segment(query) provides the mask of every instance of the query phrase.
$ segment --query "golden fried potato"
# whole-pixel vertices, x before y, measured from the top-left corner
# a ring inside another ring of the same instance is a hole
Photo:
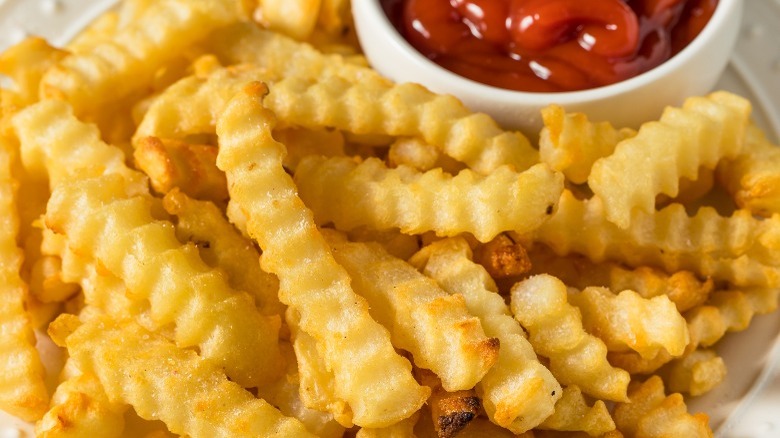
[[[550,359],[549,369],[562,385],[576,385],[585,393],[600,399],[619,401],[626,400],[626,391],[630,378],[626,371],[612,367],[606,359],[607,349],[603,341],[585,332],[579,310],[567,302],[567,288],[558,278],[543,274],[522,281],[513,286],[511,292],[511,308],[515,317],[529,333],[529,340],[537,353]]]
[[[327,158],[311,156],[301,161],[295,173],[295,179],[301,198],[313,211],[319,224],[333,222],[338,228],[347,230],[362,226],[383,230],[397,227],[405,234],[420,234],[431,230],[440,236],[453,236],[466,232],[473,234],[479,241],[489,241],[499,233],[508,230],[523,232],[534,230],[551,216],[563,187],[562,176],[541,164],[519,173],[506,166],[497,169],[489,175],[481,176],[467,169],[454,176],[444,173],[438,168],[422,174],[409,167],[388,168],[381,160],[372,157],[361,162],[348,157]]]
[[[298,40],[304,40],[308,38],[314,30],[318,18],[322,0],[259,0],[259,4],[255,16],[263,26],[269,29],[289,36]]]
[[[0,135],[0,224],[0,306],[0,371],[0,408],[27,421],[34,421],[40,418],[47,410],[49,395],[44,383],[44,369],[35,346],[36,342],[30,317],[25,309],[27,286],[20,276],[23,254],[16,242],[19,225],[18,214],[16,210],[17,192],[16,187],[18,183],[12,176],[12,170],[14,155],[9,142]]]
[[[719,165],[716,172],[718,181],[731,195],[738,206],[748,210],[757,215],[769,217],[776,213],[780,213],[780,148],[770,142],[758,127],[751,125],[747,129],[744,151],[732,160],[723,160]]]
[[[695,349],[681,358],[675,360],[666,366],[661,372],[670,392],[688,393],[692,396],[703,395],[722,383],[726,377],[727,371],[726,366],[722,358],[712,349]]]
[[[548,164],[552,168],[563,173],[568,180],[576,184],[581,184],[587,181],[594,162],[613,153],[616,146],[620,141],[635,136],[636,132],[628,128],[616,129],[608,122],[593,123],[589,121],[586,115],[582,113],[567,113],[564,108],[558,105],[549,105],[541,110],[542,119],[544,126],[540,132],[539,147],[541,161]]]
[[[670,275],[659,269],[646,266],[641,266],[631,269],[614,262],[592,263],[588,258],[575,254],[564,256],[557,256],[545,245],[535,245],[528,253],[529,261],[532,267],[530,274],[546,273],[555,276],[571,287],[582,289],[593,286],[605,287],[614,292],[630,289],[647,299],[663,295],[667,296],[676,306],[679,312],[684,312],[704,303],[714,288],[714,282],[710,277],[703,281],[690,271],[678,271]]]
[[[385,427],[408,417],[423,404],[430,391],[414,382],[409,362],[398,355],[392,347],[389,333],[369,316],[367,302],[352,291],[348,274],[336,262],[324,239],[315,226],[311,213],[296,194],[297,190],[291,178],[282,167],[285,146],[273,140],[271,133],[275,123],[273,115],[264,108],[261,101],[266,90],[261,84],[253,83],[231,100],[217,123],[219,142],[218,166],[226,172],[232,203],[237,203],[247,219],[246,228],[263,250],[262,265],[268,272],[276,274],[280,281],[279,299],[300,315],[300,329],[313,337],[328,369],[333,372],[335,392],[338,398],[347,401],[358,426]]]
[[[681,108],[667,107],[659,121],[645,123],[634,137],[622,141],[615,149],[614,153],[595,162],[587,183],[596,195],[604,200],[606,218],[621,229],[626,229],[633,220],[632,213],[637,210],[647,213],[654,212],[657,194],[664,194],[673,198],[678,195],[680,178],[696,179],[701,166],[714,170],[721,158],[734,158],[741,152],[752,106],[748,100],[722,90],[705,97],[692,97],[687,99]],[[631,183],[626,185],[626,179],[629,174]]]
[[[176,188],[194,198],[224,203],[228,197],[227,184],[224,174],[216,166],[217,150],[216,146],[191,144],[176,140],[159,139],[155,137],[147,137],[139,140],[134,152],[134,159],[137,167],[149,176],[151,185],[155,191],[161,194],[165,194]]]
[[[603,400],[598,400],[590,407],[578,386],[563,387],[562,396],[556,403],[555,412],[540,425],[538,429],[572,432],[582,431],[591,436],[598,436],[615,430],[615,424]]]
[[[456,160],[463,162],[479,174],[486,175],[504,165],[514,166],[516,171],[523,171],[538,163],[538,152],[530,146],[528,139],[520,133],[501,130],[493,119],[485,114],[471,112],[453,96],[435,94],[418,84],[410,83],[395,84],[384,78],[370,75],[357,82],[334,75],[316,79],[300,75],[287,77],[275,83],[266,99],[266,106],[275,112],[280,120],[306,127],[328,126],[358,134],[379,134],[420,138]]]
[[[594,262],[619,261],[629,266],[655,266],[670,272],[689,270],[703,278],[710,277],[739,286],[759,286],[774,287],[780,284],[780,271],[777,267],[779,252],[775,250],[780,244],[780,216],[767,220],[755,219],[749,211],[737,210],[729,217],[720,216],[712,207],[703,207],[691,218],[682,205],[674,204],[652,214],[636,213],[630,229],[622,230],[607,220],[604,202],[599,197],[584,201],[578,200],[569,190],[565,190],[558,203],[557,212],[530,236],[534,241],[549,245],[557,255],[576,253],[584,255]]]
[[[138,415],[147,420],[162,420],[171,432],[195,437],[218,436],[245,437],[270,436],[312,436],[298,419],[283,416],[276,408],[227,379],[220,367],[199,357],[194,351],[180,349],[168,340],[129,321],[119,322],[104,318],[80,324],[73,315],[63,315],[54,322],[52,330],[59,332],[58,336],[64,337],[68,350],[85,373],[94,373],[102,385],[110,402],[131,404]]]
[[[685,437],[706,437],[711,438],[713,434],[709,426],[709,417],[704,413],[688,414],[686,406],[681,395],[677,392],[666,397],[663,382],[659,376],[653,376],[643,382],[632,382],[629,391],[630,402],[617,404],[613,414],[618,430],[628,438],[656,437],[660,438]]]
[[[663,349],[675,357],[681,356],[689,342],[689,334],[685,320],[670,300],[664,294],[647,300],[633,291],[627,289],[615,295],[606,288],[589,287],[578,293],[570,293],[568,297],[569,302],[578,307],[582,315],[583,325],[587,331],[603,340],[609,351],[624,352],[630,350],[638,352],[643,358],[653,358]]]
[[[234,289],[247,292],[255,298],[256,305],[266,315],[281,314],[284,308],[278,298],[279,281],[275,276],[262,270],[260,263],[260,254],[250,239],[246,238],[228,222],[223,213],[211,202],[192,199],[180,191],[174,189],[163,198],[163,205],[167,212],[176,217],[176,235],[182,243],[194,243],[198,249],[201,257],[210,267],[222,269],[227,275],[229,283]]]
[[[501,343],[497,362],[476,386],[477,392],[481,398],[488,417],[495,423],[517,433],[522,433],[536,426],[553,413],[555,402],[562,396],[561,387],[547,368],[540,363],[527,339],[523,330],[513,318],[503,298],[497,292],[496,285],[482,266],[472,261],[471,249],[464,238],[449,238],[432,243],[422,249],[409,260],[412,264],[439,283],[449,293],[462,295],[470,312],[479,318],[487,335],[497,337]]]
[[[64,98],[73,105],[76,113],[82,116],[86,114],[96,115],[111,101],[127,96],[151,84],[157,69],[192,44],[206,36],[213,30],[238,19],[238,7],[235,3],[216,0],[183,1],[179,0],[162,0],[153,3],[139,14],[138,18],[117,31],[113,38],[102,42],[89,52],[67,56],[45,73],[41,82],[41,95],[48,98]]]
[[[473,388],[497,360],[499,349],[499,339],[486,337],[479,319],[470,314],[462,296],[449,294],[440,288],[436,282],[422,274],[409,264],[386,253],[381,245],[349,241],[337,232],[323,230],[324,235],[331,248],[336,260],[350,274],[354,290],[368,301],[372,316],[390,331],[394,346],[409,352],[413,355],[415,365],[433,371],[441,380],[444,390],[451,392]]]

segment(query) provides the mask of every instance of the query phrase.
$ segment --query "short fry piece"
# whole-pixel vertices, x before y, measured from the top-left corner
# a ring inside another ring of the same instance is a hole
[[[555,412],[540,425],[540,429],[572,432],[581,431],[585,432],[591,436],[598,436],[614,430],[615,426],[609,411],[603,401],[598,400],[590,407],[578,386],[569,386],[564,388],[562,396],[556,403]]]
[[[435,281],[423,275],[407,263],[388,254],[378,243],[349,242],[337,232],[328,232],[325,236],[332,249],[337,262],[344,267],[351,277],[355,291],[368,301],[372,316],[390,330],[394,345],[411,353],[417,366],[433,371],[441,380],[444,390],[451,392],[473,388],[493,365],[498,357],[499,339],[486,337],[479,320],[468,312],[465,301],[461,295],[451,295],[442,290]]]
[[[320,223],[332,222],[340,229],[351,229],[362,226],[380,229],[399,228],[403,233],[418,234],[433,230],[438,236],[452,236],[465,232],[472,233],[479,241],[489,241],[499,233],[507,230],[530,231],[538,227],[552,215],[563,187],[562,175],[552,171],[545,165],[537,165],[520,174],[507,166],[500,167],[488,176],[481,176],[466,168],[454,177],[437,169],[422,173],[406,166],[390,169],[380,160],[371,157],[360,163],[349,157],[337,157],[327,158],[312,156],[301,161],[296,171],[295,178],[302,199],[314,212],[316,220]]]
[[[628,349],[638,352],[644,358],[653,358],[663,349],[676,357],[682,355],[689,341],[689,335],[685,320],[665,295],[647,299],[643,298],[633,291],[625,290],[616,295],[604,288],[590,287],[579,293],[570,293],[569,301],[580,309],[585,329],[603,340],[610,351],[624,351]]]
[[[193,351],[180,349],[158,334],[147,331],[133,322],[115,322],[108,319],[100,319],[79,325],[66,341],[68,351],[82,369],[97,376],[111,401],[129,403],[143,419],[164,421],[171,432],[195,437],[218,436],[244,437],[271,436],[312,436],[298,420],[284,416],[264,400],[256,398],[237,384],[228,380],[218,367],[203,360]],[[54,325],[71,324],[66,316],[55,321]]]
[[[218,166],[226,172],[232,203],[238,204],[247,219],[247,230],[263,250],[262,267],[280,278],[280,301],[300,314],[300,328],[314,338],[328,368],[334,375],[336,396],[348,402],[354,416],[354,423],[365,427],[384,427],[408,417],[423,404],[429,392],[414,381],[409,362],[399,356],[393,349],[388,332],[370,317],[366,301],[355,294],[350,285],[349,275],[336,262],[324,239],[315,226],[311,213],[298,197],[292,179],[283,169],[284,146],[273,140],[271,133],[275,120],[270,112],[263,108],[261,100],[266,90],[261,84],[253,83],[232,99],[217,123],[219,142]]]
[[[626,371],[612,367],[607,360],[607,348],[601,340],[585,332],[579,310],[567,302],[567,290],[565,285],[554,277],[543,274],[522,281],[513,286],[511,292],[511,309],[519,323],[530,332],[529,340],[537,353],[550,359],[549,367],[555,377],[564,385],[577,385],[586,393],[600,399],[622,401],[626,399],[626,391],[630,378]]]
[[[751,109],[750,101],[728,92],[715,92],[706,97],[692,97],[687,99],[681,108],[667,107],[659,121],[644,123],[636,136],[622,141],[616,148],[613,154],[594,163],[588,182],[593,192],[605,202],[607,219],[623,230],[632,222],[632,214],[635,209],[649,214],[655,210],[656,195],[661,194],[677,197],[680,178],[696,179],[700,167],[715,168],[721,158],[734,158],[741,152]],[[631,174],[631,185],[622,179]],[[643,167],[642,172],[631,172],[638,167]]]
[[[677,392],[666,397],[663,382],[659,376],[652,376],[644,382],[632,382],[629,388],[629,403],[617,403],[613,416],[618,429],[627,438],[649,438],[654,437],[663,438],[686,437],[696,438],[698,437],[711,438],[713,434],[708,424],[710,420],[706,414],[700,413],[689,415],[683,397]]]
[[[435,242],[423,248],[411,258],[410,262],[436,281],[449,293],[462,295],[470,312],[479,318],[487,335],[497,337],[501,343],[497,362],[477,385],[476,390],[482,400],[485,411],[493,422],[518,434],[534,428],[552,413],[554,404],[561,396],[561,387],[547,368],[539,362],[523,330],[512,316],[503,298],[497,292],[496,285],[482,266],[472,261],[470,247],[464,238],[450,238]]]
[[[259,0],[259,20],[262,25],[267,28],[276,31],[294,38],[298,40],[304,40],[308,38],[313,31],[318,17],[322,0]]]
[[[721,383],[726,378],[727,370],[723,360],[713,349],[696,349],[679,359],[673,361],[661,372],[670,391],[690,394],[692,396],[697,396],[705,394]]]

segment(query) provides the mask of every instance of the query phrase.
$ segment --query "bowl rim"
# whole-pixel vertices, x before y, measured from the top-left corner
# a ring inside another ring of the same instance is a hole
[[[461,91],[481,95],[487,99],[503,103],[523,101],[527,105],[544,105],[550,102],[551,95],[559,105],[568,105],[614,97],[645,86],[685,66],[694,54],[705,48],[711,40],[716,39],[721,28],[726,25],[733,15],[742,5],[742,0],[718,0],[714,13],[700,33],[678,53],[654,68],[638,75],[616,83],[584,90],[557,92],[531,92],[510,90],[488,85],[459,75],[440,66],[420,53],[400,34],[384,11],[380,0],[360,0],[365,14],[372,24],[379,27],[375,34],[389,39],[389,43],[417,68],[428,68],[430,74],[439,76],[442,84],[450,89],[452,93],[457,94]]]

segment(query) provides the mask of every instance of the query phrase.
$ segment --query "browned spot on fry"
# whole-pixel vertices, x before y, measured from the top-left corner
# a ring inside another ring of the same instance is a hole
[[[513,241],[505,234],[500,234],[491,241],[477,248],[474,255],[475,261],[485,267],[485,268],[492,277],[497,279],[518,276],[527,273],[531,268],[531,262],[525,248],[520,244]]]

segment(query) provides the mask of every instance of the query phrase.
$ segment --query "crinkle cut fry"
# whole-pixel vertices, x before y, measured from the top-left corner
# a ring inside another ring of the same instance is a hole
[[[711,438],[713,433],[709,426],[709,418],[705,413],[689,414],[682,396],[676,393],[666,396],[662,379],[657,376],[653,376],[643,382],[633,381],[629,388],[629,402],[617,404],[613,413],[613,417],[618,429],[628,438],[672,437]]]
[[[449,295],[433,280],[423,275],[406,262],[388,254],[379,243],[350,242],[337,231],[322,230],[337,262],[344,267],[352,279],[353,289],[367,300],[374,318],[388,328],[395,346],[411,353],[417,366],[433,371],[441,380],[443,388],[449,392],[472,389],[477,384],[494,364],[500,351],[498,339],[486,337],[479,319],[471,315],[461,295]]]
[[[471,249],[464,238],[450,238],[435,242],[423,248],[410,259],[410,263],[435,280],[449,293],[462,295],[470,312],[480,318],[486,335],[497,337],[500,342],[498,360],[476,387],[488,416],[493,422],[517,433],[522,433],[536,426],[553,413],[555,403],[562,395],[560,385],[545,366],[540,363],[523,330],[514,319],[503,298],[497,292],[496,285],[482,266],[472,261]]]
[[[25,298],[27,294],[27,286],[19,275],[24,253],[16,244],[19,223],[16,207],[18,182],[12,176],[14,155],[8,140],[0,134],[0,331],[3,335],[0,339],[0,362],[4,371],[0,374],[0,408],[27,421],[34,421],[40,418],[47,409],[49,396],[43,380],[45,372],[38,353],[35,347],[36,340],[29,316],[25,309]]]
[[[204,356],[225,364],[230,377],[252,386],[275,374],[279,357],[276,344],[280,319],[263,317],[255,311],[252,297],[229,288],[222,274],[205,266],[193,245],[183,246],[177,241],[171,224],[154,220],[150,206],[154,203],[143,175],[126,167],[121,151],[100,141],[96,130],[75,118],[66,102],[43,101],[22,111],[13,120],[25,161],[42,179],[47,176],[55,189],[49,204],[46,219],[47,226],[65,235],[70,249],[107,269],[126,283],[135,302],[150,302],[152,319],[159,326],[176,322],[177,341],[187,346],[199,345]],[[219,309],[236,309],[237,314],[215,312]],[[230,341],[244,347],[230,349]],[[173,275],[157,279],[163,271]],[[223,343],[220,338],[231,340]]]
[[[138,20],[117,31],[113,38],[98,45],[89,53],[70,55],[49,70],[44,76],[40,85],[42,96],[65,99],[73,105],[77,114],[98,113],[100,109],[114,99],[128,95],[144,87],[152,81],[155,71],[171,57],[176,55],[193,43],[207,36],[211,31],[238,19],[238,5],[233,1],[210,0],[161,0],[154,3],[140,15]]]
[[[266,80],[271,77],[266,71],[253,65],[243,64],[214,70],[204,77],[197,74],[183,78],[164,90],[150,105],[133,136],[132,142],[135,148],[140,147],[142,140],[148,137],[154,137],[166,139],[184,139],[187,135],[202,134],[213,134],[215,130],[215,123],[230,99],[234,95],[250,80]]]
[[[657,194],[662,194],[677,197],[680,178],[696,179],[701,166],[714,170],[721,158],[734,158],[742,149],[751,110],[750,101],[736,95],[721,91],[705,97],[691,97],[685,101],[682,108],[667,107],[659,121],[644,124],[635,137],[624,140],[616,147],[614,153],[595,162],[587,182],[594,193],[605,201],[606,217],[622,229],[626,229],[633,220],[632,211],[639,210],[646,213],[654,212]],[[625,184],[626,175],[631,175],[631,184]],[[644,167],[642,172],[631,172],[638,167]]]
[[[300,328],[313,337],[335,379],[336,395],[348,403],[354,414],[353,423],[368,427],[383,427],[408,417],[422,405],[429,394],[429,390],[418,385],[412,376],[410,363],[397,354],[391,344],[388,332],[369,316],[367,302],[353,292],[346,271],[336,263],[324,239],[315,226],[311,213],[297,196],[295,185],[281,165],[286,150],[270,136],[275,121],[271,113],[262,106],[261,99],[266,90],[260,83],[252,83],[234,98],[218,121],[217,128],[220,149],[217,164],[227,175],[232,204],[237,202],[247,219],[247,229],[263,250],[262,267],[280,278],[280,301],[300,314]]]
[[[232,287],[237,290],[245,291],[254,296],[258,308],[266,315],[281,314],[284,306],[278,301],[278,278],[260,269],[260,255],[250,239],[243,236],[225,217],[218,207],[210,202],[193,199],[175,188],[164,197],[163,206],[169,214],[176,215],[176,233],[181,241],[195,243],[204,261],[212,267],[224,270]]]
[[[555,412],[540,425],[538,429],[573,432],[582,431],[592,436],[598,436],[615,430],[615,424],[603,400],[598,400],[590,407],[578,386],[568,386],[562,389],[562,396],[555,405]]]
[[[562,385],[577,385],[585,393],[600,399],[622,401],[626,399],[626,389],[631,378],[624,370],[612,367],[607,360],[607,349],[604,342],[584,330],[579,310],[567,302],[567,287],[557,278],[542,273],[517,283],[511,289],[511,309],[515,317],[529,333],[529,340],[537,354],[550,358],[549,368]]]
[[[507,166],[498,167],[491,175],[481,176],[466,168],[454,177],[437,169],[422,173],[406,166],[390,169],[379,159],[369,158],[359,163],[348,157],[323,157],[311,156],[303,159],[296,170],[295,179],[301,198],[313,210],[318,223],[332,222],[340,229],[352,229],[362,226],[383,230],[398,228],[404,233],[415,234],[433,231],[440,236],[452,236],[465,232],[472,233],[479,241],[489,241],[499,233],[507,230],[530,231],[537,228],[552,215],[563,187],[563,176],[540,163],[519,174]]]
[[[689,217],[682,205],[674,204],[652,214],[636,213],[630,229],[622,230],[607,220],[602,199],[595,197],[585,201],[579,200],[568,190],[564,190],[555,215],[543,224],[531,236],[535,241],[547,244],[559,255],[575,253],[584,255],[596,263],[607,260],[620,261],[629,266],[655,266],[670,272],[689,270],[704,278],[727,281],[737,286],[761,286],[774,287],[780,285],[780,271],[775,265],[780,254],[777,248],[780,229],[780,215],[768,220],[756,220],[748,211],[738,210],[730,217],[722,217],[712,208],[702,207],[694,217]]]
[[[532,267],[530,274],[547,273],[560,279],[569,286],[579,289],[594,286],[606,287],[614,292],[630,289],[647,299],[665,294],[676,306],[679,312],[684,312],[703,304],[714,289],[714,283],[710,277],[703,281],[690,271],[678,271],[670,275],[659,269],[646,266],[631,269],[614,262],[593,263],[586,257],[576,254],[557,256],[545,245],[535,245],[528,253]]]
[[[35,427],[36,437],[49,438],[76,436],[92,436],[106,438],[117,438],[123,435],[125,425],[124,414],[127,409],[128,405],[124,403],[111,403],[108,399],[106,393],[96,375],[92,373],[84,373],[79,370],[76,374],[67,377],[63,382],[59,384],[52,398],[50,409]],[[73,358],[68,358],[64,369],[78,368]]]
[[[642,297],[634,291],[624,290],[616,294],[605,288],[597,287],[589,287],[578,293],[572,293],[568,295],[569,302],[578,307],[582,315],[583,324],[587,331],[599,337],[607,346],[609,351],[635,351],[645,358],[653,358],[662,351],[666,351],[675,357],[682,356],[689,342],[689,334],[685,319],[677,310],[673,303],[664,295],[648,299]]]
[[[349,62],[346,57],[336,54],[324,54],[307,43],[297,41],[286,36],[263,29],[252,23],[238,22],[214,32],[204,43],[207,50],[217,56],[224,65],[245,64],[252,64],[267,71],[275,77],[300,76],[310,78],[316,78],[336,75],[352,82],[357,82],[370,77],[377,78],[381,76],[375,70]]]
[[[137,414],[146,420],[162,420],[171,432],[190,436],[229,437],[286,436],[313,437],[297,419],[283,416],[278,410],[263,400],[255,397],[236,383],[229,381],[219,368],[198,356],[194,351],[181,349],[157,333],[147,331],[132,321],[115,321],[104,317],[81,324],[71,315],[64,315],[53,322],[53,330],[68,331],[62,325],[78,327],[66,339],[67,349],[80,368],[97,376],[110,401],[127,403],[133,406]]]
[[[568,113],[561,107],[557,105],[551,105],[541,110],[544,126],[540,134],[539,145],[541,161],[549,164],[551,168],[563,172],[568,180],[578,185],[586,182],[594,162],[603,157],[610,155],[621,140],[634,136],[636,132],[629,128],[615,129],[609,122],[602,122],[598,123],[590,122],[584,113]]]
[[[222,271],[210,268],[202,261],[194,244],[183,245],[178,241],[172,224],[154,219],[151,213],[152,198],[148,195],[129,195],[125,193],[127,183],[121,175],[109,174],[101,177],[78,181],[56,187],[51,197],[45,218],[47,227],[67,237],[69,246],[81,254],[86,254],[125,282],[132,300],[150,302],[150,316],[156,328],[174,323],[176,341],[181,347],[198,346],[204,357],[221,365],[232,379],[250,388],[275,377],[281,371],[278,344],[279,317],[267,317],[258,313],[251,295],[231,289]]]
[[[482,113],[473,113],[453,96],[435,94],[418,84],[410,83],[395,84],[381,77],[367,77],[357,83],[335,76],[313,79],[298,76],[285,78],[275,83],[266,99],[266,106],[276,113],[280,120],[306,127],[326,126],[359,134],[380,134],[397,136],[418,137],[439,148],[446,154],[464,163],[478,173],[486,175],[504,165],[514,166],[516,171],[524,171],[539,162],[538,153],[521,133],[501,130],[493,119]]]
[[[738,206],[749,210],[754,214],[769,217],[776,213],[780,213],[780,147],[769,142],[762,130],[754,125],[750,125],[746,135],[746,144],[743,153],[731,160],[724,160],[719,164],[716,174],[718,180],[721,184],[731,195]]]

